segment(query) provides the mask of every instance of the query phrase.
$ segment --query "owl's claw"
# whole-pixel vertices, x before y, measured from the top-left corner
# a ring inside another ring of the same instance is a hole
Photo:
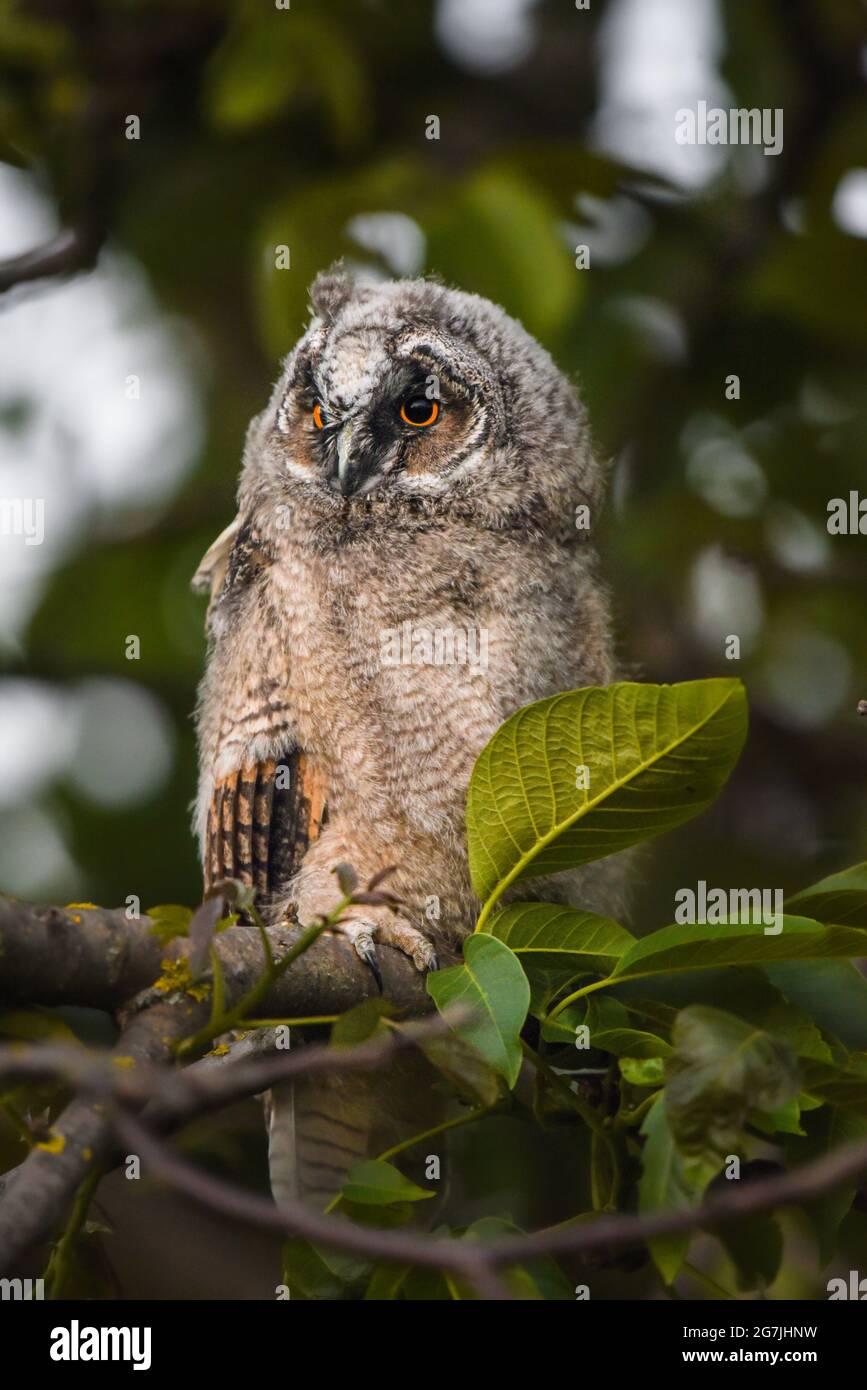
[[[373,939],[369,932],[365,931],[360,933],[353,938],[353,944],[358,955],[371,970],[376,980],[380,994],[383,994],[383,980]]]
[[[396,948],[411,959],[420,973],[438,970],[438,961],[433,945],[422,933],[402,919],[391,921],[355,921],[344,919],[336,929],[351,940],[358,955],[372,971],[376,979],[381,994],[383,990],[383,981],[374,941]]]
[[[419,972],[424,973],[436,970],[439,966],[433,945],[419,930],[400,918],[395,919],[377,923],[375,930],[376,940],[381,943],[393,946],[411,959]]]

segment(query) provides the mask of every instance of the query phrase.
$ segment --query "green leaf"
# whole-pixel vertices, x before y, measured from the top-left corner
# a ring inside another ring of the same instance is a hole
[[[789,961],[765,965],[765,971],[775,986],[785,997],[804,1011],[822,1028],[839,1039],[850,1050],[867,1049],[867,980],[849,960],[829,960],[808,962]]]
[[[395,1011],[394,1006],[386,1000],[379,997],[365,1000],[346,1011],[332,1027],[330,1042],[331,1046],[348,1047],[356,1046],[384,1031],[383,1018],[393,1015]]]
[[[591,1189],[593,1209],[597,1211],[616,1211],[620,1184],[617,1145],[621,1141],[613,1134],[604,1133],[594,1130],[591,1135]]]
[[[694,1004],[705,1003],[724,1009],[785,1039],[799,1056],[832,1061],[832,1052],[807,1010],[790,1001],[768,978],[770,971],[794,969],[805,974],[817,973],[827,965],[851,969],[848,962],[820,961],[766,967],[731,966],[706,969],[699,974],[685,972],[655,976],[618,988],[617,994],[632,1014],[655,1025],[655,1030],[670,1036],[678,1009]],[[605,998],[607,994],[593,994],[590,1001]]]
[[[300,93],[314,92],[324,110],[335,142],[343,148],[357,144],[368,126],[364,72],[340,26],[325,14],[283,16],[272,6],[263,13],[255,6],[240,10],[228,34],[211,61],[204,83],[205,109],[212,124],[223,130],[247,130],[268,122],[282,113]]]
[[[807,916],[823,923],[867,927],[867,860],[827,877],[787,899],[786,907],[799,915]]]
[[[684,1010],[678,1015],[672,1035],[674,1050],[667,1064],[666,1111],[677,1146],[685,1158],[712,1171],[720,1169],[727,1155],[738,1152],[741,1144],[748,1111],[775,1112],[797,1096],[801,1084],[796,1058],[787,1043],[724,1011],[700,1004]]]
[[[453,1034],[417,1038],[417,1045],[437,1071],[448,1080],[460,1096],[475,1106],[490,1107],[503,1097],[506,1091],[504,1079],[481,1055],[476,1048],[463,1041]]]
[[[786,1162],[791,1166],[815,1161],[843,1146],[867,1138],[867,1116],[827,1106],[804,1117],[805,1139],[793,1138],[786,1141]],[[827,1264],[834,1254],[840,1225],[851,1207],[858,1187],[854,1184],[839,1187],[815,1200],[803,1205],[817,1242],[820,1268]]]
[[[516,317],[535,336],[546,342],[556,338],[580,302],[584,287],[561,235],[556,205],[515,167],[490,166],[473,171],[463,182],[452,186],[448,199],[441,199],[425,222],[428,239],[428,267],[453,283],[472,287],[474,292],[491,298]]]
[[[857,1110],[867,1113],[867,1053],[849,1055],[844,1065],[829,1065],[809,1060],[803,1064],[803,1086],[809,1095],[823,1102],[849,1110]]]
[[[635,938],[630,932],[611,919],[574,908],[545,903],[519,903],[504,908],[488,921],[485,931],[506,943],[524,965],[565,966],[573,969],[575,973],[593,973],[608,974]]]
[[[570,1300],[574,1297],[572,1288],[555,1261],[549,1258],[542,1258],[520,1267],[509,1267],[503,1270],[503,1277],[516,1298],[521,1299],[553,1301]],[[491,1241],[524,1233],[512,1220],[503,1217],[487,1216],[475,1220],[463,1233],[463,1239]],[[462,1296],[478,1296],[472,1294]]]
[[[745,965],[788,960],[857,956],[867,953],[867,933],[856,928],[824,926],[804,918],[784,915],[780,934],[770,935],[751,924],[678,924],[665,927],[637,941],[620,959],[612,973],[612,978],[627,980],[661,973],[700,970],[722,965]]]
[[[473,887],[487,907],[516,881],[572,868],[618,851],[686,822],[711,804],[737,761],[746,733],[746,700],[739,681],[719,679],[663,687],[623,682],[604,688],[591,687],[548,698],[517,711],[494,735],[477,759],[470,782],[467,810],[469,858]],[[589,788],[576,788],[577,768],[589,768]]]
[[[663,1100],[661,1096],[650,1108],[640,1129],[646,1140],[642,1153],[642,1172],[639,1184],[639,1212],[644,1215],[692,1206],[695,1198],[684,1173],[683,1162],[676,1148]],[[648,1244],[653,1261],[666,1285],[673,1283],[685,1259],[690,1241],[690,1232],[681,1232],[654,1237]]]
[[[618,1057],[628,1057],[638,1059],[667,1058],[671,1053],[671,1047],[666,1041],[651,1033],[633,1029],[604,1029],[591,1033],[592,1046]]]
[[[661,1087],[664,1081],[665,1065],[663,1057],[651,1057],[640,1059],[629,1056],[624,1056],[619,1059],[619,1068],[624,1079],[630,1084],[637,1087]]]
[[[552,997],[578,976],[586,973],[609,974],[620,956],[635,939],[630,932],[611,919],[574,908],[545,903],[518,903],[501,910],[488,920],[483,930],[506,943],[520,960],[531,986],[531,1012],[538,1017],[543,1015]]]
[[[427,979],[427,989],[442,1014],[452,1007],[471,1011],[468,1020],[455,1024],[454,1033],[472,1046],[513,1086],[519,1074],[522,1056],[519,1037],[529,1007],[530,991],[526,977],[518,959],[504,943],[486,934],[475,934],[464,941],[464,963],[430,974]]]
[[[355,1256],[313,1245],[300,1238],[292,1238],[285,1242],[282,1248],[283,1282],[288,1286],[293,1297],[304,1300],[337,1300],[344,1297],[353,1284],[363,1277],[369,1268],[369,1264]]]
[[[119,1298],[117,1279],[105,1251],[104,1235],[108,1228],[87,1220],[83,1226],[68,1243],[63,1254],[62,1263],[58,1269],[59,1253],[57,1244],[53,1247],[46,1271],[46,1288],[54,1284],[52,1297],[58,1299],[103,1301]]]
[[[342,1196],[354,1203],[382,1206],[397,1202],[412,1202],[429,1199],[437,1195],[434,1191],[424,1189],[409,1180],[393,1165],[382,1160],[375,1159],[363,1161],[353,1166],[347,1177],[342,1189]]]
[[[583,1006],[583,1001],[578,1001],[565,1009],[554,1018],[550,1016],[544,1018],[542,1023],[541,1036],[545,1042],[558,1042],[575,1045],[578,1028],[585,1023],[586,1012]]]
[[[588,1028],[588,1041],[593,1047],[592,1035],[603,1030],[619,1030],[630,1026],[629,1014],[623,1004],[612,995],[603,995],[580,1000],[568,1006],[554,1019],[548,1018],[543,1021],[542,1038],[546,1041],[576,1044],[579,1029],[582,1025]]]
[[[804,1131],[800,1123],[801,1106],[799,1096],[792,1098],[783,1105],[769,1112],[750,1111],[747,1117],[748,1123],[768,1135],[779,1133],[802,1135]]]

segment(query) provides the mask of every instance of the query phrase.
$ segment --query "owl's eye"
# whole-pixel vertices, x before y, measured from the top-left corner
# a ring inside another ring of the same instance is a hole
[[[312,412],[312,416],[315,427],[320,430],[324,428],[325,420],[321,404],[317,402],[314,407]]]
[[[437,401],[423,395],[408,397],[400,406],[400,418],[406,423],[415,427],[426,427],[434,424],[438,417],[439,411],[439,406]]]

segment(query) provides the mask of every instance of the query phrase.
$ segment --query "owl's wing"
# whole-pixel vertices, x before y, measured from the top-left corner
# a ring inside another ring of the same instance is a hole
[[[285,895],[288,883],[298,870],[309,845],[318,836],[326,817],[324,780],[303,752],[296,749],[275,760],[248,765],[215,785],[207,819],[204,868],[206,889],[221,879],[234,878],[252,886],[260,903]]]
[[[194,592],[205,592],[209,591],[212,599],[217,595],[225,579],[230,552],[241,527],[241,518],[238,514],[209,547],[199,564],[191,582]]]
[[[205,890],[224,878],[234,878],[252,886],[261,907],[285,898],[287,886],[298,869],[310,843],[317,838],[326,816],[324,779],[295,742],[285,722],[286,705],[276,697],[276,682],[263,675],[258,708],[247,708],[242,723],[253,719],[258,733],[286,737],[286,752],[277,758],[245,766],[215,784],[208,811],[204,850]],[[229,572],[230,561],[241,574],[250,567],[242,562],[252,543],[238,515],[207,550],[193,578],[193,589],[210,591],[211,606],[232,578]]]

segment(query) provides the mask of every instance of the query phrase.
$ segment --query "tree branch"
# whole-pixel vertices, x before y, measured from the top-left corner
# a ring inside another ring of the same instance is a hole
[[[66,275],[90,268],[95,264],[102,238],[87,233],[80,229],[72,228],[62,230],[48,242],[23,254],[0,261],[0,295],[18,285],[57,275]]]
[[[151,986],[166,961],[186,961],[190,951],[189,940],[179,937],[164,948],[150,930],[149,919],[128,920],[123,910],[42,907],[0,897],[0,1001],[49,1005],[72,1004],[124,1011],[125,1026],[112,1054],[124,1068],[167,1061],[175,1045],[208,1023],[211,1001],[180,990],[161,992]],[[52,1149],[35,1147],[19,1167],[6,1177],[0,1196],[0,1269],[12,1269],[25,1250],[50,1237],[62,1221],[75,1192],[95,1164],[109,1159],[113,1142],[102,1101],[91,1097],[75,1099],[54,1124]],[[378,995],[374,978],[345,938],[324,934],[275,982],[261,1003],[271,1017],[290,1017],[302,1014],[339,1014],[365,998]],[[213,939],[223,967],[226,1007],[238,1002],[260,976],[264,963],[261,937],[255,928],[237,925]],[[405,955],[383,946],[379,954],[385,992],[397,1007],[411,1014],[432,1009],[423,978]],[[301,928],[278,926],[267,931],[275,957],[279,958],[297,941]]]
[[[129,920],[122,909],[68,908],[35,905],[0,895],[0,1003],[54,1006],[66,1004],[112,1010],[120,1008],[159,977],[163,960],[184,960],[191,950],[187,938],[177,938],[164,948],[152,932],[149,918]],[[306,951],[301,968],[293,967],[278,980],[261,1003],[269,1017],[289,1017],[304,1014],[336,1014],[378,993],[373,975],[344,937],[325,933]],[[262,972],[262,942],[256,928],[238,925],[214,938],[232,1001],[247,991]],[[411,1014],[431,1010],[424,979],[405,955],[390,946],[377,948],[385,994],[399,1008]],[[300,928],[274,927],[268,933],[277,956],[298,940]]]
[[[396,1050],[446,1026],[442,1019],[409,1025],[400,1036],[377,1040],[348,1051],[312,1046],[298,1053],[217,1065],[210,1057],[181,1073],[150,1067],[116,1070],[102,1058],[66,1047],[8,1049],[0,1058],[0,1075],[14,1079],[59,1073],[103,1099],[106,1124],[163,1180],[199,1203],[232,1217],[371,1259],[449,1271],[472,1282],[483,1297],[498,1299],[509,1296],[495,1272],[547,1256],[586,1256],[596,1252],[641,1247],[656,1236],[718,1226],[771,1210],[816,1199],[867,1171],[867,1142],[850,1145],[794,1171],[755,1181],[731,1184],[730,1189],[691,1208],[642,1216],[629,1214],[605,1216],[477,1245],[414,1233],[373,1230],[290,1203],[276,1207],[266,1199],[202,1171],[161,1144],[154,1130],[169,1128],[292,1075],[380,1067]],[[139,1106],[146,1095],[152,1099],[139,1118],[128,1107]]]
[[[867,1171],[867,1143],[862,1142],[844,1147],[791,1173],[733,1186],[732,1190],[692,1208],[644,1215],[606,1215],[591,1221],[568,1223],[525,1235],[502,1237],[485,1244],[355,1226],[342,1219],[323,1216],[298,1204],[275,1205],[266,1199],[202,1171],[161,1144],[138,1120],[116,1108],[110,1118],[130,1148],[144,1159],[152,1171],[177,1190],[221,1214],[375,1260],[452,1271],[482,1286],[494,1271],[556,1255],[588,1255],[595,1252],[641,1247],[657,1236],[721,1225],[774,1209],[815,1199]]]

